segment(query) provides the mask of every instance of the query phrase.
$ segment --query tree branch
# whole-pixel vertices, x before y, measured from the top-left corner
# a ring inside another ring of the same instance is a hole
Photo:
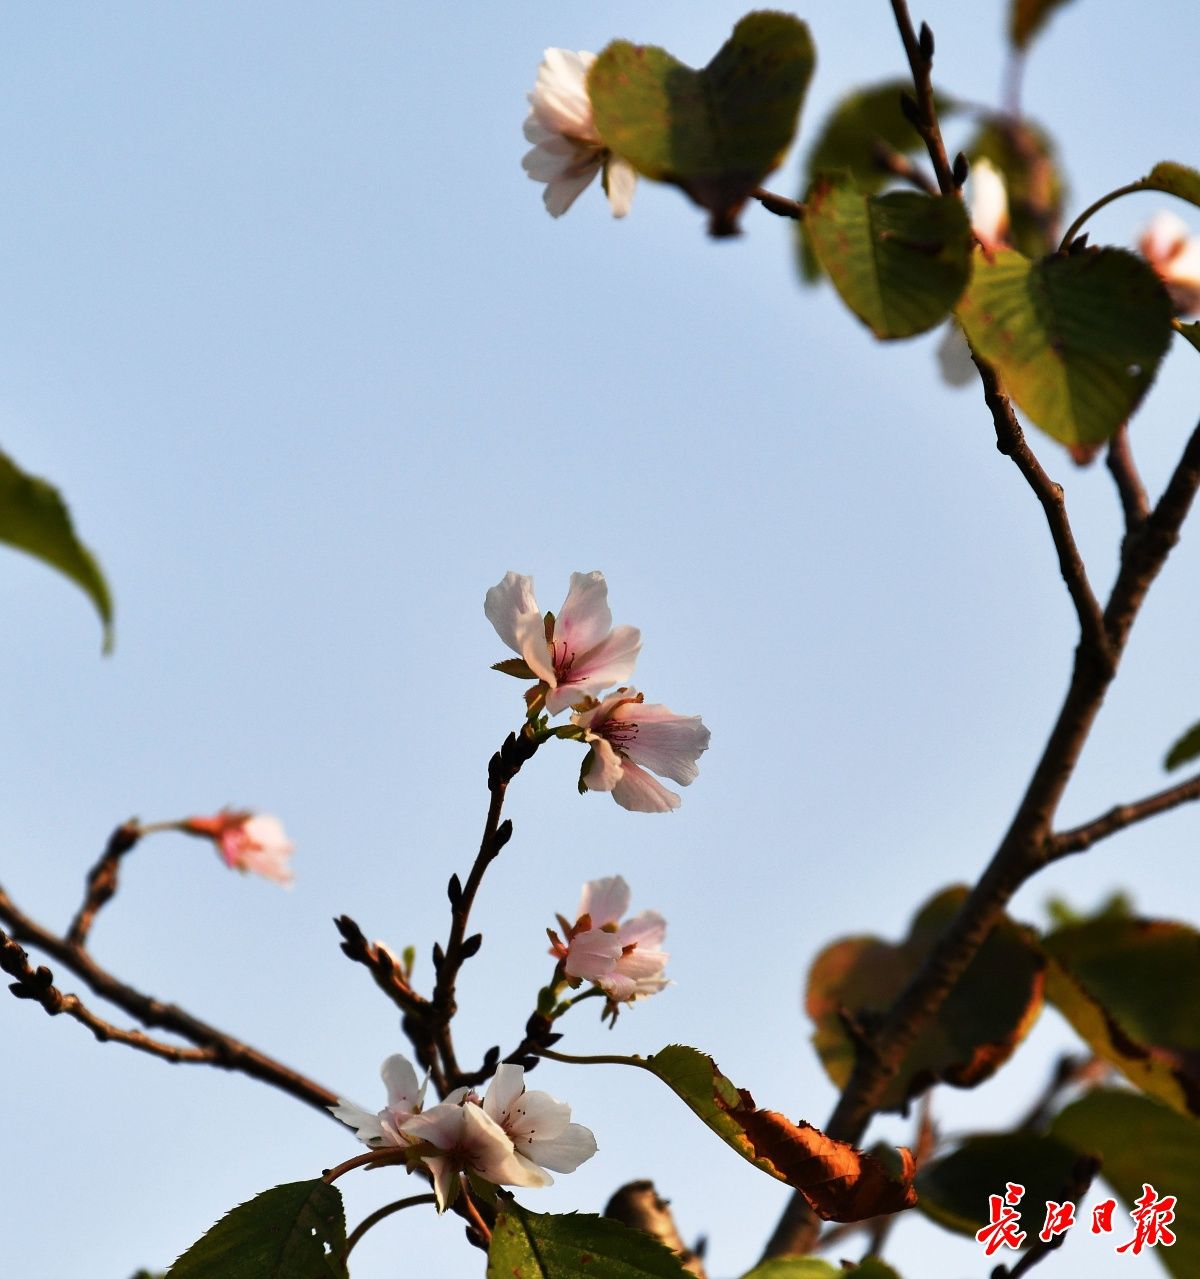
[[[756,199],[768,211],[778,216],[798,220],[803,220],[805,213],[805,206],[800,202],[777,195],[760,187],[751,192],[752,198]]]
[[[1200,798],[1200,774],[1185,781],[1139,800],[1117,805],[1101,816],[1092,821],[1053,836],[1047,851],[1047,862],[1089,849],[1098,842],[1139,822]]]
[[[115,894],[118,884],[120,859],[135,847],[141,837],[141,829],[135,821],[129,821],[117,827],[110,836],[104,851],[89,873],[84,900],[71,923],[66,935],[68,943],[81,948],[85,946],[96,915]]]
[[[939,189],[943,195],[957,195],[959,191],[944,145],[937,116],[931,73],[933,52],[933,36],[927,25],[923,24],[919,38],[914,29],[905,0],[891,0],[891,5],[908,60],[916,91],[917,114],[912,122],[925,144],[933,166]]]
[[[1149,514],[1149,500],[1134,461],[1129,442],[1127,424],[1122,424],[1109,442],[1106,459],[1106,464],[1115,481],[1125,518],[1127,533],[1133,532],[1142,524]]]
[[[694,1249],[685,1244],[674,1220],[668,1201],[660,1198],[651,1180],[638,1180],[620,1187],[610,1198],[601,1215],[649,1235],[677,1255],[684,1270],[700,1279],[707,1279],[699,1247]]]
[[[328,1115],[328,1108],[338,1101],[337,1095],[283,1064],[198,1019],[177,1006],[161,1002],[118,980],[95,962],[83,948],[45,929],[18,909],[6,892],[0,887],[0,921],[6,925],[14,941],[29,944],[58,961],[97,994],[140,1021],[145,1027],[166,1029],[211,1054],[211,1065],[237,1071],[273,1086]]]

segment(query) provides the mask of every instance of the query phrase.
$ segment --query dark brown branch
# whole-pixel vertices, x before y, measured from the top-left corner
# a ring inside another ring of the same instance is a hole
[[[1133,458],[1129,442],[1127,424],[1122,424],[1109,442],[1106,459],[1107,465],[1116,485],[1124,514],[1127,533],[1132,532],[1139,528],[1149,514],[1150,509],[1148,497]]]
[[[1099,818],[1056,835],[1050,841],[1046,858],[1050,861],[1089,849],[1096,843],[1128,827],[1179,806],[1200,799],[1200,776],[1196,776],[1137,801],[1117,805]]]
[[[114,895],[118,886],[120,859],[136,846],[141,836],[141,830],[136,822],[130,821],[117,827],[110,836],[104,852],[89,873],[84,900],[70,925],[66,935],[68,943],[80,947],[85,946],[96,915]]]
[[[805,206],[800,202],[777,195],[762,188],[756,188],[751,194],[766,210],[778,216],[798,220],[803,220],[805,213]]]
[[[283,1064],[190,1015],[176,1005],[163,1003],[124,983],[99,966],[83,948],[45,929],[17,908],[9,896],[0,887],[0,922],[4,923],[15,941],[31,945],[51,957],[81,980],[97,995],[106,999],[149,1028],[164,1029],[212,1053],[211,1065],[237,1071],[264,1082],[327,1114],[329,1107],[337,1103],[337,1095]]]
[[[874,161],[881,170],[932,196],[939,195],[939,190],[935,182],[907,156],[891,147],[880,138],[874,138],[871,149]]]
[[[1020,1279],[1049,1255],[1061,1247],[1066,1242],[1066,1232],[1053,1236],[1048,1243],[1036,1237],[1026,1251],[1011,1269],[1005,1265],[996,1266],[991,1273],[990,1279]],[[1100,1161],[1091,1155],[1080,1155],[1061,1191],[1059,1202],[1069,1202],[1077,1204],[1087,1193],[1100,1166]]]
[[[690,1248],[683,1241],[670,1210],[669,1202],[658,1195],[652,1181],[638,1180],[620,1187],[611,1197],[604,1209],[603,1215],[649,1235],[676,1254],[685,1270],[701,1279],[706,1279],[706,1273],[698,1250]]]
[[[1112,680],[1141,603],[1172,549],[1200,485],[1200,425],[1193,432],[1161,499],[1139,530],[1128,537],[1121,567],[1103,615],[1108,650],[1101,654],[1084,638],[1077,647],[1071,679],[1062,707],[1011,824],[988,865],[941,938],[873,1035],[874,1054],[860,1054],[825,1131],[834,1138],[858,1143],[911,1045],[931,1022],[995,926],[1015,890],[1047,863],[1053,846],[1050,836],[1054,815]],[[795,1194],[767,1246],[766,1257],[800,1253],[812,1245],[813,1230],[806,1204]],[[999,395],[998,384],[989,393],[989,404]],[[980,371],[995,377],[985,364]]]
[[[1058,1060],[1045,1087],[1022,1119],[1014,1125],[1013,1131],[1039,1134],[1044,1133],[1059,1108],[1059,1101],[1063,1093],[1069,1089],[1083,1083],[1099,1083],[1111,1069],[1108,1064],[1093,1056],[1080,1056],[1064,1054]]]
[[[173,1063],[188,1062],[214,1064],[215,1052],[210,1048],[188,1048],[156,1040],[137,1030],[124,1030],[98,1017],[76,995],[64,993],[53,985],[53,974],[49,968],[40,965],[36,970],[29,964],[27,954],[20,945],[0,930],[0,969],[17,979],[8,987],[16,997],[38,1003],[49,1016],[66,1015],[89,1029],[98,1041],[121,1043]]]
[[[940,131],[931,76],[932,62],[932,35],[923,23],[920,37],[915,33],[905,0],[891,0],[891,5],[909,63],[915,87],[917,110],[912,122],[924,142],[933,166],[939,190],[945,195],[958,195],[958,190]]]

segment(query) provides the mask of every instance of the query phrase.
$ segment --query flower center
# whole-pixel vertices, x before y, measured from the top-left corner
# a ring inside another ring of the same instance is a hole
[[[609,718],[599,729],[600,734],[619,752],[626,753],[636,740],[638,735],[639,726],[636,721]]]

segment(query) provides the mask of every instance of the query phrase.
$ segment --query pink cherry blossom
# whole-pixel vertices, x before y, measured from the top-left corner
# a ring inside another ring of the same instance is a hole
[[[189,817],[179,824],[179,828],[188,833],[210,838],[228,867],[244,872],[251,872],[280,883],[288,883],[294,878],[288,861],[293,851],[293,845],[286,835],[280,821],[274,816],[226,809],[211,817]]]
[[[561,1172],[573,1171],[596,1151],[595,1139],[587,1128],[570,1122],[570,1106],[541,1091],[526,1091],[521,1066],[501,1064],[483,1099],[464,1087],[449,1094],[444,1102],[406,1122],[402,1135],[424,1146],[419,1155],[432,1174],[440,1212],[456,1199],[462,1174],[469,1172],[493,1184],[532,1187],[548,1186],[553,1180],[546,1168]]]
[[[427,1080],[419,1083],[413,1066],[405,1056],[396,1053],[385,1060],[380,1072],[387,1091],[387,1103],[384,1109],[377,1112],[369,1112],[342,1098],[330,1109],[335,1117],[355,1129],[358,1138],[370,1147],[393,1146],[403,1147],[412,1144],[412,1140],[401,1131],[402,1126],[421,1112]]]
[[[587,85],[587,74],[597,57],[593,53],[553,48],[545,50],[534,91],[527,97],[532,109],[523,126],[526,139],[534,145],[521,161],[530,178],[547,184],[543,203],[554,218],[562,215],[600,172],[614,217],[623,217],[630,209],[637,174],[628,162],[610,152],[596,130]]]
[[[592,747],[581,774],[580,788],[610,792],[621,807],[637,812],[665,812],[679,807],[680,797],[653,778],[646,769],[686,786],[698,776],[697,759],[708,747],[710,735],[699,716],[680,716],[660,704],[647,704],[634,688],[620,688],[599,702],[575,712],[571,722],[584,731],[585,739]]]
[[[1163,281],[1179,315],[1188,315],[1200,311],[1200,235],[1193,235],[1185,222],[1173,213],[1161,210],[1147,225],[1139,241],[1140,251]]]
[[[567,598],[549,630],[534,596],[532,578],[511,571],[485,596],[485,613],[502,640],[522,657],[545,691],[545,707],[550,716],[629,677],[640,649],[640,631],[626,624],[613,629],[604,576],[601,572],[573,573]]]
[[[647,911],[621,922],[630,905],[631,890],[622,876],[612,876],[585,883],[573,926],[560,918],[566,940],[552,933],[552,953],[560,959],[567,976],[592,982],[607,994],[610,1006],[659,992],[670,982],[662,975],[669,955],[659,948],[665,938],[666,920],[655,911]]]

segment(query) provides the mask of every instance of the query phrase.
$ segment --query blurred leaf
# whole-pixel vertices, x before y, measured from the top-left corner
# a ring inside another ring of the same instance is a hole
[[[920,1211],[948,1230],[971,1235],[989,1223],[988,1196],[1003,1193],[1007,1181],[1025,1186],[1024,1207],[1030,1209],[1023,1224],[1029,1244],[1036,1239],[1043,1222],[1046,1201],[1062,1201],[1080,1152],[1059,1138],[1016,1132],[970,1137],[950,1154],[923,1167],[916,1178]],[[1042,1214],[1035,1224],[1034,1214]]]
[[[343,1259],[346,1242],[344,1216],[340,1191],[319,1179],[275,1186],[231,1211],[175,1262],[166,1279],[342,1279],[347,1274]]]
[[[496,1222],[488,1255],[487,1279],[577,1279],[585,1274],[589,1279],[692,1279],[675,1253],[645,1233],[608,1218],[587,1214],[538,1214],[527,1211],[513,1200],[507,1200]]]
[[[1200,350],[1200,321],[1196,322],[1184,323],[1177,319],[1172,322],[1174,327],[1195,349]]]
[[[1127,1091],[1095,1090],[1065,1109],[1054,1121],[1052,1134],[1086,1152],[1102,1158],[1101,1176],[1129,1208],[1141,1194],[1143,1183],[1151,1183],[1160,1195],[1177,1195],[1176,1216],[1172,1228],[1177,1234],[1176,1245],[1153,1249],[1159,1260],[1174,1279],[1195,1279],[1200,1269],[1200,1123],[1143,1096]],[[1134,1238],[1134,1223],[1114,1218],[1113,1246],[1119,1246]]]
[[[1059,929],[1045,937],[1043,944],[1052,961],[1047,970],[1047,996],[1095,1052],[1123,1072],[1135,1085],[1179,1110],[1200,1114],[1200,933],[1185,924],[1162,921],[1111,917]]]
[[[1134,915],[1131,897],[1119,890],[1112,893],[1092,912],[1085,912],[1077,910],[1062,897],[1053,897],[1046,902],[1046,910],[1052,924],[1058,928],[1099,920],[1125,919]]]
[[[855,1221],[909,1207],[915,1202],[911,1186],[912,1156],[905,1148],[894,1152],[890,1168],[881,1158],[861,1152],[848,1143],[833,1140],[804,1121],[794,1124],[781,1114],[758,1109],[748,1091],[738,1089],[719,1071],[712,1059],[692,1048],[675,1045],[636,1062],[662,1079],[719,1137],[760,1170],[798,1190],[818,1216],[837,1221]]]
[[[597,129],[606,144],[648,178],[675,184],[711,213],[710,228],[714,235],[736,234],[739,209],[765,176],[779,166],[791,142],[816,57],[806,25],[785,13],[755,12],[739,20],[731,36],[705,68],[695,72],[660,48],[615,41],[600,54],[587,79]]]
[[[846,175],[817,177],[807,196],[805,222],[810,245],[847,306],[880,338],[903,338],[925,331],[945,319],[963,292],[970,274],[972,237],[963,203],[955,197],[932,197],[919,192],[899,191],[879,196],[863,195]]]
[[[1152,190],[1171,194],[1200,208],[1200,170],[1174,162],[1164,161],[1156,164],[1148,174],[1132,185],[1139,190]]]
[[[1138,256],[1106,247],[1031,261],[1013,250],[1000,250],[990,257],[977,249],[973,278],[956,311],[974,351],[996,368],[1008,393],[1036,425],[1066,446],[1101,444],[1133,413],[1151,383],[1170,339],[1171,301],[1153,269]]]
[[[1025,49],[1032,39],[1045,24],[1052,13],[1069,0],[1011,0],[1009,27],[1010,38],[1016,49]]]
[[[840,1267],[819,1259],[808,1257],[773,1258],[756,1266],[741,1279],[844,1279],[845,1273]]]
[[[1044,962],[1022,929],[1006,918],[998,925],[943,1005],[941,1013],[909,1050],[879,1109],[903,1112],[909,1100],[939,1079],[959,1087],[971,1087],[989,1077],[1004,1063],[1036,1019],[1041,1007]],[[907,939],[898,946],[867,935],[834,942],[816,957],[809,974],[805,1007],[815,1024],[813,1043],[831,1080],[840,1088],[849,1080],[856,1052],[842,1016],[844,1010],[869,1033],[872,1021],[889,1009],[947,927],[967,892],[962,887],[945,889],[919,910]]]
[[[1065,190],[1058,166],[1055,146],[1044,129],[1033,122],[994,116],[985,123],[963,151],[971,162],[984,158],[990,161],[1003,177],[1008,201],[1013,246],[1028,258],[1040,257],[1057,247]]]
[[[1168,752],[1164,762],[1165,769],[1169,771],[1191,761],[1200,756],[1200,722],[1190,728],[1173,744]],[[1200,329],[1200,325],[1187,327],[1195,327]]]
[[[58,491],[46,481],[23,472],[8,456],[0,451],[0,540],[39,559],[62,573],[85,591],[98,611],[104,627],[104,652],[112,649],[112,604],[107,584],[95,559],[86,546],[76,537],[69,512]]]

